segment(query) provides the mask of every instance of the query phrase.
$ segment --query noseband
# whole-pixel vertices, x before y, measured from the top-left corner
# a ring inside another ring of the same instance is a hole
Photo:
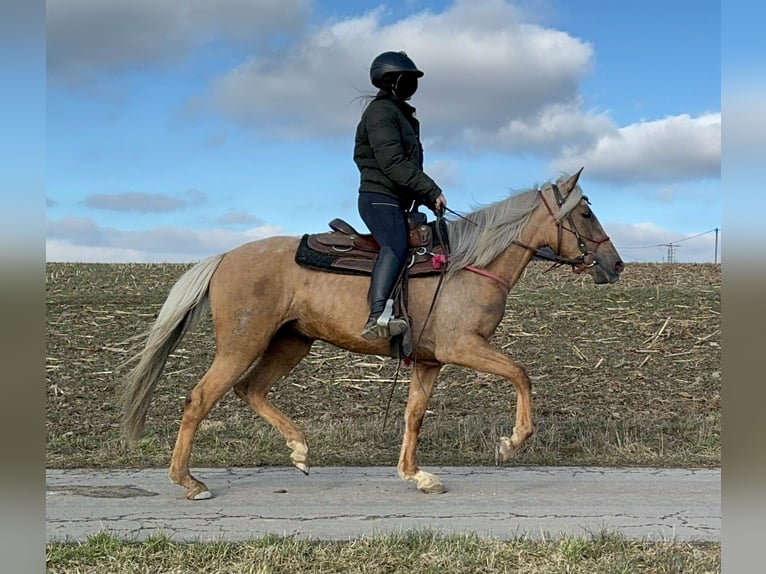
[[[535,248],[517,241],[513,243],[535,252],[536,256],[546,260],[554,262],[554,264],[549,270],[562,265],[571,265],[574,271],[577,272],[577,265],[588,268],[598,264],[595,253],[602,243],[609,241],[608,235],[598,240],[581,234],[575,224],[570,211],[565,217],[569,225],[568,227],[555,215],[544,195],[543,190],[538,188],[540,197],[548,212],[555,221],[558,236],[556,248],[553,257],[539,248]],[[575,258],[564,258],[560,253],[562,242],[562,235],[565,230],[575,235],[581,255]],[[564,203],[564,199],[557,185],[554,182],[551,186],[559,209]],[[597,245],[593,251],[589,250],[585,240]],[[582,197],[589,204],[587,197]]]

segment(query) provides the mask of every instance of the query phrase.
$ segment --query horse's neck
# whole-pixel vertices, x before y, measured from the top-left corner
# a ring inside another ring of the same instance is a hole
[[[488,266],[488,270],[502,278],[511,286],[515,284],[533,257],[535,252],[525,246],[531,246],[537,248],[540,241],[541,219],[547,216],[538,208],[521,231],[517,239],[524,247],[516,243],[512,243]]]
[[[534,254],[531,250],[525,248],[515,244],[512,244],[502,252],[487,268],[489,271],[503,279],[511,287],[517,282],[524,270],[531,260]]]

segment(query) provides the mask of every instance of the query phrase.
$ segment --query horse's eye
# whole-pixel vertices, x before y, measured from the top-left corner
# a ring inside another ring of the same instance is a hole
[[[591,218],[592,214],[593,213],[589,210],[585,210],[582,214],[582,217],[585,218]]]

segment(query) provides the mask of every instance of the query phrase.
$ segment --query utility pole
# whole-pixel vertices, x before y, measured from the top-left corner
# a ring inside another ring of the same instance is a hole
[[[669,243],[660,245],[667,247],[667,258],[666,263],[675,263],[675,251],[678,246],[677,244]]]

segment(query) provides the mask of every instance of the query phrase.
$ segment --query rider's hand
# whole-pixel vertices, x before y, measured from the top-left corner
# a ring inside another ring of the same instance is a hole
[[[443,193],[438,196],[434,202],[433,206],[431,208],[434,213],[438,216],[443,214],[447,206],[447,201]]]

